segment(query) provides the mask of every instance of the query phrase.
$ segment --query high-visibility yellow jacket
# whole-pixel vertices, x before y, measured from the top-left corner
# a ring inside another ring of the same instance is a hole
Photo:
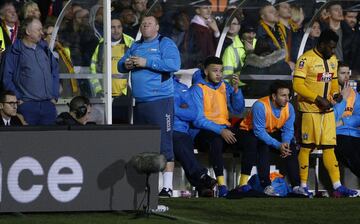
[[[127,79],[124,79],[116,77],[119,73],[117,69],[117,64],[118,62],[124,54],[127,49],[131,46],[134,40],[130,35],[123,34],[123,38],[121,42],[117,45],[112,46],[112,73],[113,77],[112,82],[112,96],[127,95]],[[101,73],[103,72],[103,43],[105,39],[101,38],[97,47],[96,48],[91,60],[90,70],[92,74]],[[101,93],[103,89],[99,79],[90,79],[90,82],[95,93],[96,94]]]

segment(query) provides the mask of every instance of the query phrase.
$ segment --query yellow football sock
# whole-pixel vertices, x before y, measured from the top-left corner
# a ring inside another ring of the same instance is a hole
[[[337,159],[336,158],[333,147],[332,149],[329,149],[323,150],[323,161],[324,165],[327,170],[329,175],[332,182],[332,183],[339,182],[340,180],[340,173]]]
[[[307,148],[305,148],[301,147],[298,157],[299,165],[299,170],[301,185],[303,186],[307,186],[308,175],[309,163],[309,157],[311,149]]]
[[[217,177],[217,181],[219,186],[223,185],[227,185],[225,183],[224,176],[217,176],[216,179]]]
[[[248,183],[249,175],[243,174],[242,173],[240,177],[239,186],[247,185],[246,184]]]

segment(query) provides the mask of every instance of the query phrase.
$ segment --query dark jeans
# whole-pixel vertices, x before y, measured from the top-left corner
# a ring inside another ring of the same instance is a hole
[[[337,145],[335,148],[335,153],[337,158],[339,162],[349,168],[356,176],[360,178],[360,138],[349,136],[341,135],[337,135]]]
[[[190,135],[182,132],[174,131],[173,134],[173,147],[174,151],[175,159],[180,162],[185,172],[185,174],[190,183],[194,186],[199,186],[199,182],[200,178],[203,174],[207,174],[207,169],[205,168],[199,163],[194,154],[194,148],[192,139]]]
[[[55,123],[56,118],[57,114],[55,104],[50,101],[51,100],[47,100],[45,101],[26,101],[18,107],[18,112],[21,113],[24,117],[26,122],[30,125],[54,125]]]
[[[275,163],[281,174],[286,175],[288,178],[292,186],[296,186],[300,185],[299,168],[298,157],[298,153],[294,144],[289,144],[293,154],[285,158],[280,158],[280,151],[269,146],[264,142],[256,137],[252,131],[240,131],[243,132],[247,132],[247,134],[242,133],[243,138],[240,139],[246,143],[242,143],[243,147],[243,154],[242,161],[246,161],[250,164],[256,161],[257,168],[258,174],[262,187],[265,187],[271,184],[269,175],[270,171],[270,161],[272,154],[276,157]],[[281,133],[279,132],[269,134],[274,138],[281,142]],[[250,174],[251,170],[250,168],[250,172],[244,174]]]

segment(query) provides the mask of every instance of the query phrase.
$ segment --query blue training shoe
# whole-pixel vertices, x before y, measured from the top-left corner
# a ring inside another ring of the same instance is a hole
[[[222,185],[218,186],[218,197],[226,197],[228,193],[228,190],[226,186],[225,185]]]
[[[342,185],[335,189],[334,193],[333,191],[333,196],[336,197],[359,197],[359,192],[355,190],[349,189],[346,187]]]
[[[251,190],[252,190],[251,186],[247,184],[245,185],[239,186],[235,189],[239,192],[241,192],[245,193],[250,191]]]

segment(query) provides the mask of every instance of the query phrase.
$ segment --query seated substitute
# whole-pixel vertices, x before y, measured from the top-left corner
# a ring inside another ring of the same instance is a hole
[[[91,110],[91,106],[90,102],[88,98],[84,96],[76,96],[71,100],[70,104],[68,104],[69,108],[69,112],[64,112],[59,115],[56,119],[56,124],[59,125],[87,125],[90,117]]]
[[[22,115],[17,113],[18,100],[14,92],[7,90],[5,90],[1,92],[0,97],[0,114],[2,119],[0,119],[0,126],[18,126],[27,125]]]
[[[190,122],[193,122],[196,118],[197,114],[197,110],[187,86],[183,84],[175,77],[174,80],[174,124],[173,143],[173,147],[175,159],[179,161],[183,168],[186,176],[190,183],[198,189],[204,188],[205,189],[210,189],[205,191],[200,192],[199,196],[212,196],[213,191],[211,190],[216,186],[217,181],[208,175],[208,170],[199,163],[194,154],[194,146],[192,136],[190,132]]]
[[[243,110],[245,105],[243,96],[241,91],[238,87],[239,79],[238,75],[234,75],[232,81],[232,85],[223,81],[223,68],[222,61],[219,57],[211,56],[204,61],[204,69],[194,73],[194,84],[191,88],[191,92],[198,112],[195,120],[193,123],[196,128],[201,129],[195,138],[195,143],[199,148],[201,150],[209,150],[210,161],[213,167],[218,183],[219,197],[225,197],[228,191],[225,182],[223,173],[224,163],[222,152],[225,144],[231,145],[237,143],[236,130],[232,127],[229,121],[229,114],[240,114]]]
[[[360,144],[360,98],[359,94],[353,88],[349,87],[350,71],[349,65],[339,61],[338,70],[338,82],[340,86],[342,95],[342,99],[339,103],[335,104],[334,108],[336,123],[336,136],[337,144],[335,148],[335,153],[338,160],[341,164],[347,167],[360,179],[360,150],[359,152]]]
[[[291,91],[290,85],[283,81],[277,80],[270,85],[270,95],[259,99],[255,102],[251,110],[240,124],[240,145],[243,149],[241,175],[238,189],[243,192],[249,191],[251,187],[247,185],[248,178],[251,172],[252,164],[256,164],[261,186],[264,188],[264,193],[271,196],[280,196],[271,185],[271,181],[269,176],[270,170],[270,154],[272,150],[279,155],[280,159],[279,169],[282,174],[287,174],[289,180],[293,188],[293,193],[308,196],[312,195],[304,188],[300,187],[299,166],[295,144],[292,143],[294,138],[294,128],[295,114],[293,106],[289,102]]]

